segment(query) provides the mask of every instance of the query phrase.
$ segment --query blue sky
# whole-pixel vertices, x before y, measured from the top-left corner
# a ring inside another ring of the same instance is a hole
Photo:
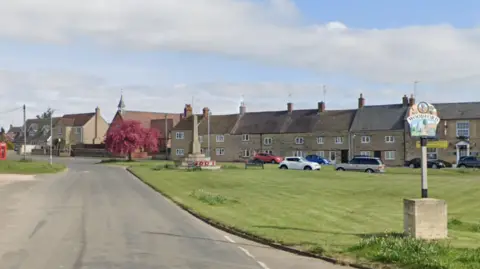
[[[480,97],[475,88],[479,85],[480,58],[474,59],[480,52],[480,36],[478,28],[480,4],[473,1],[363,1],[345,0],[329,1],[289,0],[252,1],[218,0],[215,9],[208,5],[189,5],[182,1],[139,1],[135,10],[129,9],[126,0],[120,0],[116,11],[88,6],[94,1],[88,1],[78,8],[60,4],[48,12],[39,9],[43,2],[53,5],[58,0],[39,0],[38,7],[12,3],[0,5],[4,18],[0,23],[0,90],[4,97],[0,104],[6,111],[26,102],[29,118],[50,106],[56,108],[60,114],[93,111],[98,104],[108,121],[113,116],[121,88],[124,93],[128,109],[156,111],[181,112],[185,103],[190,103],[193,95],[198,112],[204,105],[219,113],[234,113],[243,94],[249,110],[285,109],[287,101],[291,101],[299,108],[315,107],[317,102],[323,100],[322,85],[327,87],[327,109],[355,107],[359,93],[363,92],[369,104],[400,102],[402,94],[411,94],[414,80],[420,80],[417,97],[434,102],[457,101],[471,101],[471,97],[451,96],[452,87],[461,87],[462,91]],[[21,124],[21,115],[16,112],[0,116],[0,125]],[[22,17],[26,10],[38,16]],[[103,12],[108,20],[98,19]],[[80,20],[68,19],[79,15]],[[175,38],[161,39],[172,34]],[[339,25],[342,29],[330,29]]]

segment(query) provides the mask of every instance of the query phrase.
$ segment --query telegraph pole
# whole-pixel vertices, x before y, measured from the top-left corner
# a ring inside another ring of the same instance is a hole
[[[23,155],[23,159],[26,160],[26,156],[27,134],[26,117],[26,106],[24,103],[23,108],[23,116],[24,128],[23,132],[24,138],[24,144]]]
[[[168,119],[168,113],[165,113],[165,131],[164,135],[165,141],[165,152],[166,160],[168,160],[168,148],[167,144],[168,142],[168,123],[167,125]]]

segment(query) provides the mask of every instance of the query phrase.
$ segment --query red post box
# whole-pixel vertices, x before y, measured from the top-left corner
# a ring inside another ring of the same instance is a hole
[[[7,144],[3,142],[0,142],[0,160],[6,160],[7,156]]]

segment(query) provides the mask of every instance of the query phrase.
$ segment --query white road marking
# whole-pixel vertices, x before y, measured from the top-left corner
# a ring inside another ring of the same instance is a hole
[[[256,259],[257,258],[253,255],[246,249],[240,246],[236,246],[249,257],[253,259],[256,262],[264,269],[270,269],[266,264]],[[224,235],[224,238],[228,241],[232,243],[236,244],[236,243],[233,239],[226,235]]]

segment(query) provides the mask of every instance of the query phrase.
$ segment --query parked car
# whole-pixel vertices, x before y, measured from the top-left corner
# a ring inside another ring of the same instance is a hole
[[[381,173],[385,172],[385,166],[381,160],[381,159],[374,157],[357,156],[353,158],[347,163],[341,163],[335,164],[335,170],[340,171],[360,171],[370,173]]]
[[[439,169],[449,167],[451,167],[451,163],[441,160],[427,160],[427,168]],[[408,161],[405,161],[405,165],[406,167],[415,168],[420,168],[421,166],[421,158],[414,158]]]
[[[317,163],[321,165],[330,165],[330,161],[328,159],[321,157],[317,155],[308,155],[304,158],[307,160],[311,162],[313,162]]]
[[[480,168],[480,158],[476,156],[469,156],[460,159],[457,165],[458,168]]]
[[[265,163],[271,163],[276,164],[281,163],[284,159],[283,157],[270,154],[266,153],[258,153],[253,157],[253,161],[261,161]]]
[[[279,168],[282,169],[304,170],[319,170],[321,169],[321,165],[315,162],[311,162],[306,159],[302,157],[287,157],[279,164]]]

